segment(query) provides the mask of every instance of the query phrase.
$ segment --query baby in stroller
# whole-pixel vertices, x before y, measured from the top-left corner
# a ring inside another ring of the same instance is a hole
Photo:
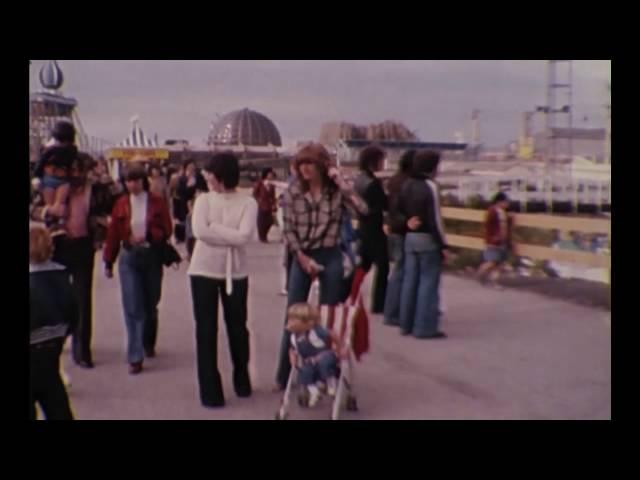
[[[327,389],[327,393],[331,396],[335,396],[337,387],[338,369],[338,356],[336,352],[340,352],[339,339],[335,333],[319,325],[320,317],[318,310],[308,303],[297,303],[289,307],[288,314],[287,331],[291,333],[291,341],[290,356],[291,364],[298,368],[298,380],[309,392],[309,407],[316,406],[321,396],[321,387]]]

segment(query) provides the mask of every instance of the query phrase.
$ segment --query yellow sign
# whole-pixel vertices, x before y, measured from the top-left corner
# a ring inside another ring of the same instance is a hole
[[[169,158],[169,150],[165,149],[143,148],[114,148],[108,150],[106,156],[110,159],[120,159],[128,161],[144,161],[156,159],[159,160],[165,160]]]

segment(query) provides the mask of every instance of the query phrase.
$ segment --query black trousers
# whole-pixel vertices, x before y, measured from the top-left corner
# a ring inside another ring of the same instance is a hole
[[[36,420],[36,403],[39,404],[47,420],[73,420],[68,396],[59,372],[59,361],[63,344],[63,338],[30,347],[30,420]]]
[[[196,340],[197,368],[201,403],[209,407],[224,404],[223,388],[217,362],[218,304],[218,298],[221,299],[233,366],[233,384],[237,395],[244,397],[251,395],[251,384],[248,371],[249,355],[249,333],[246,325],[247,319],[248,278],[233,281],[233,290],[231,295],[227,295],[225,289],[225,281],[198,276],[190,276],[194,315],[196,323]]]
[[[293,262],[294,257],[290,250],[289,251],[288,246],[285,245],[286,255],[285,265],[286,271],[286,275],[285,290],[289,291],[288,290],[289,286],[289,281],[291,266]]]
[[[377,272],[373,282],[373,287],[371,311],[376,314],[383,313],[384,309],[389,271],[389,265],[388,242],[386,235],[379,236],[363,235],[361,247],[361,267],[368,272],[374,264]]]
[[[92,362],[91,342],[92,338],[92,314],[93,284],[95,252],[93,240],[89,237],[73,239],[65,237],[57,237],[54,253],[53,260],[65,266],[72,277],[72,287],[77,299],[80,311],[78,325],[72,333],[72,355],[75,362]]]
[[[274,223],[274,217],[272,212],[270,211],[259,210],[257,217],[257,227],[259,239],[262,242],[267,242],[268,233],[270,229]]]

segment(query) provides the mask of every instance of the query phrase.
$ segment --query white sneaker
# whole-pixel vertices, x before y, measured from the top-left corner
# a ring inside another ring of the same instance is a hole
[[[278,294],[278,295],[283,296],[288,296],[288,291],[286,289],[282,289]]]
[[[317,405],[320,399],[321,393],[317,386],[315,385],[310,385],[307,387],[310,395],[309,402],[309,407],[313,407]]]
[[[332,377],[328,379],[327,386],[328,395],[332,397],[336,395],[337,389],[337,379],[334,377]]]

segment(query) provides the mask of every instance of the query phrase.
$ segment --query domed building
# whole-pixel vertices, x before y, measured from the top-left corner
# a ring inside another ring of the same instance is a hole
[[[220,118],[213,126],[209,134],[208,143],[211,146],[221,146],[270,147],[281,147],[282,143],[280,134],[274,123],[267,117],[261,113],[246,108],[228,113]]]

